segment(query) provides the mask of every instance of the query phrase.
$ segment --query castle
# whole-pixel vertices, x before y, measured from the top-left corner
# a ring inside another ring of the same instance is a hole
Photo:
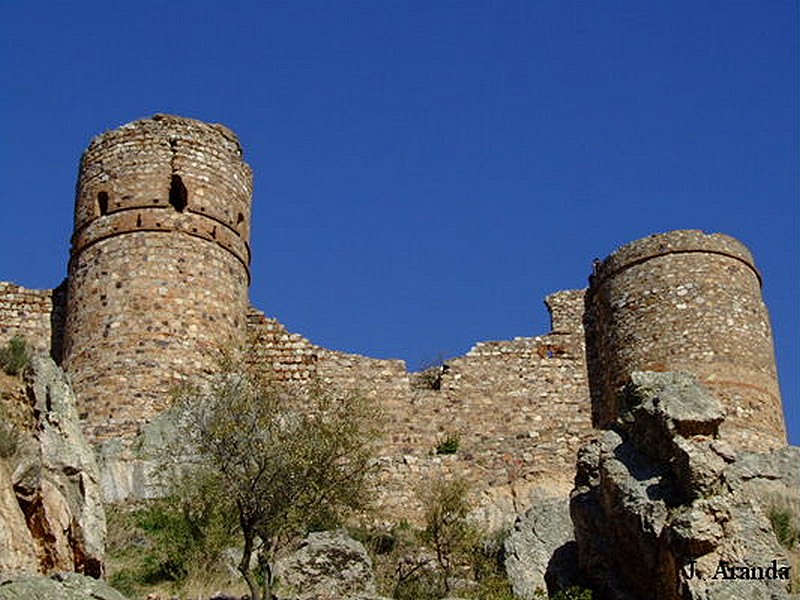
[[[655,235],[627,244],[595,266],[587,289],[557,292],[546,299],[553,326],[547,335],[477,343],[466,355],[451,359],[434,373],[410,373],[401,360],[382,360],[320,348],[249,305],[251,176],[237,137],[225,127],[169,115],[156,115],[102,134],[93,140],[81,160],[75,205],[75,221],[66,282],[52,290],[30,290],[11,283],[0,283],[0,344],[19,334],[57,360],[71,377],[86,435],[94,443],[131,438],[168,406],[168,391],[176,382],[213,371],[210,348],[242,345],[248,334],[254,340],[248,359],[289,383],[315,381],[356,389],[378,401],[388,421],[381,449],[382,507],[400,513],[412,504],[414,483],[444,473],[459,473],[473,480],[489,502],[526,503],[521,495],[534,488],[561,495],[571,488],[576,451],[596,427],[606,427],[618,414],[618,391],[633,370],[691,370],[722,399],[728,412],[723,435],[736,448],[762,451],[784,446],[786,438],[769,317],[761,295],[761,277],[747,248],[730,236],[687,230]],[[435,446],[447,438],[460,440],[456,454],[436,454]]]

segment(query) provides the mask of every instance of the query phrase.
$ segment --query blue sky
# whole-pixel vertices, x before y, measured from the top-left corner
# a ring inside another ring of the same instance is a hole
[[[731,233],[750,247],[765,278],[764,292],[773,320],[781,380],[793,444],[800,443],[798,311],[800,293],[798,134],[798,7],[793,0],[706,2],[485,1],[153,2],[16,2],[0,4],[0,192],[4,225],[0,243],[0,277],[32,287],[53,287],[65,276],[78,157],[94,134],[163,111],[227,124],[239,134],[255,175],[252,303],[320,345],[374,356],[404,358],[412,369],[438,357],[465,353],[475,341],[537,335],[549,327],[542,298],[555,289],[584,287],[593,260],[638,237],[679,227]]]

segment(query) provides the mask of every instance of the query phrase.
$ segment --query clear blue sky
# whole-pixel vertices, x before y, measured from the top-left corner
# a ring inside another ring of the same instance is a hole
[[[65,276],[78,157],[94,134],[160,111],[225,123],[239,134],[255,174],[252,303],[321,345],[380,357],[405,358],[412,369],[438,356],[464,354],[475,341],[540,334],[549,328],[542,297],[556,289],[584,287],[592,260],[644,235],[682,227],[731,233],[752,248],[762,273],[774,325],[781,381],[794,444],[800,443],[798,310],[800,295],[798,136],[798,12],[796,0],[704,1],[459,1],[177,2],[16,2],[0,3],[0,195],[3,229],[0,239],[0,277],[32,287],[53,287]]]

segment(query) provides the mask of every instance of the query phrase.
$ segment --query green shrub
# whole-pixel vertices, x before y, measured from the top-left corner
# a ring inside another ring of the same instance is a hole
[[[448,434],[445,438],[438,443],[436,447],[436,454],[441,455],[448,455],[457,453],[460,443],[460,439],[458,435],[454,434]]]
[[[234,543],[228,517],[207,506],[190,505],[168,498],[146,502],[133,508],[110,507],[107,511],[109,536],[107,552],[110,584],[127,595],[134,597],[147,589],[160,584],[168,584],[178,590],[193,572],[203,573],[215,569],[223,550]]]
[[[513,593],[511,585],[507,578],[498,574],[494,575],[481,579],[477,588],[473,591],[469,593],[467,597],[474,600],[517,600]]]
[[[0,366],[6,374],[14,376],[20,375],[30,363],[31,357],[31,351],[25,339],[19,336],[14,336],[4,347],[0,347]]]
[[[792,550],[800,541],[800,512],[788,502],[777,502],[771,505],[768,511],[768,515],[775,535],[780,544],[788,550]]]
[[[433,571],[422,570],[415,573],[413,577],[404,578],[397,582],[393,592],[393,598],[396,600],[440,600],[447,595],[442,585],[440,577]]]
[[[375,530],[364,527],[348,527],[347,530],[350,537],[362,543],[368,550],[371,554],[380,555],[390,554],[397,548],[398,540],[393,532],[379,529]]]

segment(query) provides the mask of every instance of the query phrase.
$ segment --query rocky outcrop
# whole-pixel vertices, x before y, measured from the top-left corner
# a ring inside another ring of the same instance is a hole
[[[343,531],[310,533],[295,552],[277,561],[275,567],[276,587],[275,596],[281,600],[366,600],[375,598],[375,584],[370,557],[361,543],[351,538]]]
[[[150,422],[142,425],[134,439],[112,438],[99,443],[96,447],[100,473],[100,484],[103,501],[111,503],[159,498],[166,494],[163,484],[159,479],[158,466],[166,449],[175,441],[176,432],[173,412],[168,409],[157,416]]]
[[[32,410],[33,423],[29,430],[16,428],[16,450],[0,468],[0,510],[11,518],[4,521],[9,542],[0,552],[0,568],[7,572],[39,572],[47,574],[62,571],[74,571],[97,577],[103,576],[106,523],[100,494],[98,470],[92,449],[81,434],[74,396],[63,373],[49,357],[35,356],[25,378],[26,401]],[[21,529],[24,523],[27,534]]]
[[[718,439],[718,428],[724,417],[722,406],[687,373],[634,373],[623,397],[623,410],[614,431],[605,431],[579,452],[575,489],[571,497],[571,513],[575,531],[579,568],[599,595],[610,600],[649,598],[660,600],[709,600],[741,598],[788,598],[789,573],[786,554],[773,533],[767,515],[770,493],[796,494],[800,488],[800,454],[794,448],[767,455],[737,454]]]
[[[559,587],[568,588],[578,579],[575,570],[575,542],[569,508],[569,498],[562,498],[541,498],[534,501],[533,506],[518,518],[504,545],[505,569],[515,596],[526,600],[534,598],[535,591],[547,589],[546,577]]]
[[[75,573],[62,573],[49,577],[38,575],[27,575],[0,582],[0,600],[41,600],[45,599],[72,600],[127,600],[122,594],[104,582],[96,579]]]
[[[34,548],[34,541],[16,497],[10,475],[4,462],[0,460],[0,572],[34,572],[38,570],[38,562]]]

